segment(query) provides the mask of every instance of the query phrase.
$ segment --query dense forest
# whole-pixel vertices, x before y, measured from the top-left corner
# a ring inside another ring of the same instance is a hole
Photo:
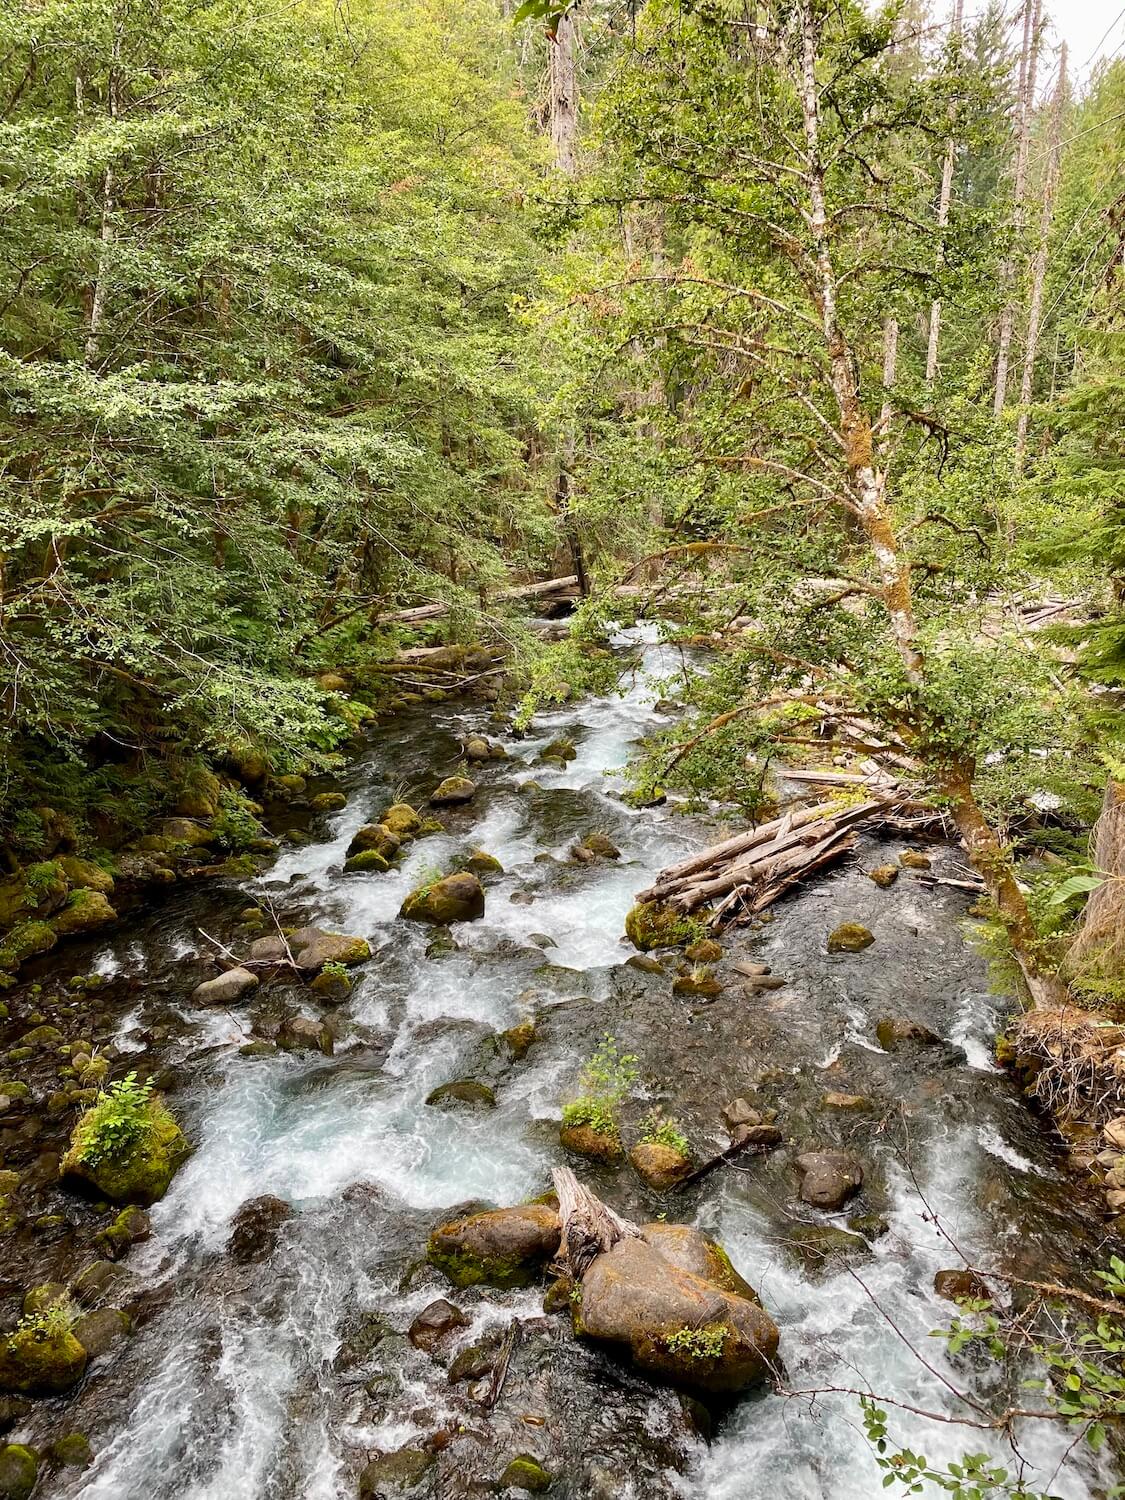
[[[957,851],[948,867],[914,851],[916,889],[972,904],[968,940],[1005,1004],[998,1050],[1097,1205],[1084,1276],[1039,1268],[1008,1277],[1068,1307],[1045,1332],[1018,1300],[1001,1317],[980,1280],[963,1282],[949,1349],[1048,1370],[1040,1417],[1065,1426],[1079,1457],[1021,1453],[1010,1389],[998,1417],[964,1396],[970,1427],[936,1458],[894,1442],[880,1390],[839,1376],[829,1389],[859,1397],[875,1489],[1021,1497],[1113,1495],[1112,1476],[1063,1469],[1120,1448],[1125,1381],[1112,1299],[1124,1295],[1125,1105],[1125,58],[1069,58],[1047,0],[879,0],[10,0],[0,14],[0,846],[0,971],[8,1064],[34,1066],[56,967],[168,902],[228,888],[251,915],[212,943],[221,974],[201,1003],[234,1002],[278,963],[340,1001],[369,942],[281,919],[259,893],[278,859],[291,879],[372,754],[400,768],[388,813],[339,833],[346,874],[377,882],[439,825],[420,813],[421,721],[456,725],[457,749],[431,801],[439,815],[470,803],[479,769],[533,744],[532,768],[565,777],[586,703],[628,702],[647,647],[662,651],[662,710],[630,740],[617,806],[668,828],[708,823],[710,843],[662,832],[630,894],[627,935],[642,954],[687,948],[676,994],[714,999],[726,933],[768,932],[766,908],[883,831]],[[89,1042],[77,1011],[56,1035],[70,1082],[53,1079],[51,1116],[75,1132],[62,1165],[125,1215],[89,1224],[112,1261],[130,1245],[128,1215],[162,1196],[188,1146],[155,1092],[166,1072]],[[609,1034],[599,1039],[563,1125],[610,1140],[569,1154],[606,1166],[639,1065]],[[565,1276],[578,1293],[639,1230],[564,1172],[559,1191]],[[489,854],[414,868],[402,915],[438,928],[483,915]],[[161,1190],[113,1190],[96,1169],[150,1140],[164,1152]],[[676,1381],[676,1358],[722,1362],[710,1319],[639,1368]],[[706,1172],[738,1148],[776,1146],[775,1112],[748,1106]],[[32,1493],[35,1447],[0,1450],[0,1500]],[[689,1159],[681,1109],[652,1115],[640,1145]],[[153,1493],[139,1471],[94,1469],[89,1493]],[[593,827],[571,852],[578,867],[619,859],[615,839]],[[39,1140],[0,1110],[0,1168]],[[75,1340],[40,1304],[14,1326],[40,1341]],[[534,1493],[551,1475],[517,1453],[501,1485]],[[826,952],[860,952],[875,939],[857,920],[834,931]],[[391,1468],[360,1484],[367,1500],[423,1481]],[[776,1491],[800,1500],[845,1492],[824,1476]],[[0,1345],[0,1385],[20,1393],[19,1358]],[[262,1047],[300,1049],[290,1016]],[[876,887],[890,889],[901,866],[869,858]],[[768,993],[769,965],[742,965],[751,992]],[[1,1235],[34,1233],[19,1210],[0,1216]],[[309,1046],[331,1053],[324,1022],[306,1018]],[[256,1470],[239,1495],[283,1494]],[[18,1112],[28,1086],[14,1076],[0,1094]],[[21,1178],[0,1169],[0,1209]],[[237,961],[243,940],[281,945]],[[715,1479],[693,1494],[741,1496]]]

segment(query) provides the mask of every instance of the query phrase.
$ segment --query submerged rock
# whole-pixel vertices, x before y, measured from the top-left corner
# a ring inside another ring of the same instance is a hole
[[[244,1203],[233,1219],[231,1232],[226,1247],[228,1255],[239,1264],[258,1263],[268,1258],[276,1248],[281,1225],[293,1216],[294,1211],[288,1203],[273,1195],[264,1195]]]
[[[359,1477],[359,1500],[387,1500],[419,1486],[436,1460],[434,1454],[418,1448],[404,1448],[397,1451],[380,1455],[367,1464]]]
[[[693,1389],[716,1393],[737,1392],[767,1377],[776,1358],[779,1335],[773,1320],[754,1302],[678,1266],[644,1240],[629,1237],[595,1259],[583,1278],[576,1328],[581,1334],[625,1346],[639,1369]]]
[[[920,1023],[905,1018],[895,1017],[888,1017],[878,1020],[876,1027],[876,1036],[880,1046],[889,1051],[904,1042],[919,1045],[942,1045],[942,1039],[932,1030]]]
[[[50,1332],[33,1324],[19,1327],[0,1339],[0,1390],[26,1395],[53,1395],[68,1390],[81,1378],[87,1363],[87,1352],[72,1331]]]
[[[206,1005],[227,1005],[235,1003],[248,993],[258,988],[259,980],[256,974],[240,966],[231,969],[210,980],[203,982],[194,989],[191,997],[196,1003]]]
[[[113,1202],[148,1205],[163,1197],[175,1173],[190,1154],[191,1148],[173,1116],[155,1095],[147,1104],[145,1129],[134,1142],[119,1154],[101,1154],[96,1143],[95,1133],[99,1119],[98,1106],[85,1112],[74,1127],[69,1148],[61,1160],[60,1170],[63,1177],[82,1182]]]
[[[482,1283],[505,1288],[531,1285],[558,1250],[561,1229],[557,1212],[544,1204],[528,1204],[475,1214],[444,1224],[434,1231],[428,1242],[427,1259],[460,1288]]]
[[[512,1488],[535,1494],[544,1493],[549,1490],[553,1482],[553,1477],[535,1457],[525,1454],[519,1454],[509,1462],[499,1478],[499,1489]]]
[[[637,1174],[652,1188],[661,1191],[671,1189],[683,1181],[692,1171],[692,1160],[673,1147],[659,1142],[649,1141],[637,1143],[629,1153],[629,1160]]]
[[[785,1244],[809,1274],[815,1275],[837,1268],[839,1259],[869,1254],[868,1242],[859,1234],[832,1225],[797,1223],[788,1233]]]
[[[795,1159],[794,1166],[801,1175],[800,1198],[815,1207],[830,1211],[838,1209],[861,1188],[864,1175],[862,1165],[856,1157],[848,1152],[837,1150],[804,1153]]]
[[[428,1095],[425,1101],[426,1105],[447,1108],[462,1107],[476,1109],[494,1109],[496,1104],[495,1092],[489,1087],[477,1080],[465,1079],[452,1081],[437,1087]]]
[[[476,920],[484,915],[485,905],[484,891],[477,877],[466,871],[452,874],[411,892],[403,904],[400,913],[403,918],[444,926],[458,922]]]
[[[444,779],[429,797],[430,806],[453,806],[467,804],[476,793],[476,785],[468,776],[455,775]]]
[[[855,922],[846,922],[837,926],[830,935],[827,942],[828,954],[853,953],[861,952],[875,942],[874,936],[867,927]]]

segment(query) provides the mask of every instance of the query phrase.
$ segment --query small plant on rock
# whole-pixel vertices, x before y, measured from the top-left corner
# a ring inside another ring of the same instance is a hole
[[[24,1315],[18,1324],[17,1331],[31,1333],[44,1342],[64,1337],[70,1333],[79,1316],[79,1309],[68,1296],[61,1296],[35,1311]]]
[[[564,1126],[586,1125],[598,1133],[616,1138],[620,1135],[617,1116],[622,1102],[639,1076],[636,1055],[621,1052],[614,1038],[607,1034],[580,1074],[581,1094],[563,1108]]]
[[[694,1359],[701,1360],[722,1358],[727,1332],[726,1326],[721,1323],[712,1323],[699,1328],[684,1327],[665,1336],[664,1342],[670,1351],[685,1354]]]
[[[333,979],[348,980],[348,970],[346,965],[338,961],[328,961],[322,965],[321,973]]]
[[[686,1158],[690,1155],[690,1147],[687,1139],[679,1128],[679,1121],[671,1117],[665,1117],[656,1112],[651,1112],[641,1123],[641,1143],[663,1146]]]
[[[122,1079],[112,1084],[98,1095],[85,1135],[82,1158],[88,1165],[94,1166],[103,1161],[124,1158],[151,1127],[150,1109],[152,1090],[151,1083],[138,1083],[136,1072],[131,1072]]]

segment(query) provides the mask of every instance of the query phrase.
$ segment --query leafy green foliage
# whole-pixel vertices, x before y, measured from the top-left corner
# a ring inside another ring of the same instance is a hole
[[[77,1306],[68,1296],[60,1296],[49,1301],[39,1310],[24,1315],[17,1326],[19,1331],[29,1331],[45,1341],[61,1338],[70,1333],[80,1314]]]
[[[617,1138],[619,1134],[618,1114],[620,1106],[637,1080],[639,1073],[636,1055],[621,1052],[615,1039],[607,1033],[590,1059],[585,1065],[579,1077],[580,1093],[576,1099],[563,1106],[563,1123],[568,1126],[587,1125],[599,1133]]]
[[[124,1078],[113,1083],[100,1093],[84,1129],[83,1142],[83,1160],[92,1167],[103,1161],[124,1159],[151,1128],[150,1109],[152,1090],[150,1083],[138,1083],[136,1072],[130,1072]]]
[[[723,1323],[714,1323],[697,1328],[683,1327],[663,1336],[663,1341],[671,1352],[686,1354],[689,1358],[697,1360],[717,1359],[722,1357],[728,1330]]]
[[[666,1117],[656,1112],[652,1112],[641,1121],[641,1142],[664,1146],[687,1158],[690,1154],[690,1144],[680,1128],[678,1120]]]

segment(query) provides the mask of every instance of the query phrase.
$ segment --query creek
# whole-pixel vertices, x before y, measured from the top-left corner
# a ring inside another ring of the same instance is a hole
[[[956,1312],[933,1293],[934,1272],[969,1261],[1023,1277],[1064,1277],[1104,1255],[1098,1206],[1066,1170],[1063,1153],[990,1057],[1000,1004],[962,930],[968,896],[903,878],[881,890],[863,872],[908,847],[901,839],[866,840],[847,864],[799,889],[760,928],[727,934],[723,992],[711,1004],[671,994],[672,975],[638,971],[622,933],[627,908],[660,868],[717,837],[714,821],[622,802],[614,773],[656,724],[679,658],[655,645],[619,695],[543,714],[504,759],[474,771],[479,792],[389,873],[342,874],[349,839],[399,792],[423,795],[457,764],[460,739],[487,726],[488,709],[453,703],[416,709],[384,729],[341,779],[349,803],[254,882],[196,885],[131,918],[109,942],[67,951],[68,973],[96,967],[121,1049],[155,1067],[196,1150],[153,1213],[154,1235],[125,1261],[137,1315],[134,1336],[66,1402],[46,1403],[25,1431],[59,1424],[88,1433],[97,1457],[87,1471],[60,1471],[49,1493],[98,1500],[326,1500],[352,1495],[369,1454],[431,1441],[439,1457],[415,1495],[484,1495],[515,1453],[533,1453],[554,1476],[558,1497],[869,1500],[882,1486],[855,1396],[751,1394],[715,1416],[709,1444],[676,1395],[572,1338],[565,1317],[543,1315],[541,1290],[452,1292],[422,1261],[427,1231],[463,1203],[515,1204],[544,1191],[561,1154],[557,1120],[582,1062],[607,1032],[639,1058],[642,1083],[626,1114],[626,1133],[654,1105],[677,1117],[700,1157],[726,1144],[720,1109],[739,1095],[776,1110],[786,1146],[732,1162],[682,1192],[656,1196],[625,1168],[582,1168],[581,1177],[625,1215],[695,1222],[721,1242],[779,1324],[789,1387],[867,1389],[947,1416],[968,1410],[951,1385],[995,1405],[1022,1399],[1017,1379],[948,1353],[930,1334]],[[249,903],[272,903],[283,920],[367,936],[375,955],[334,1017],[336,1052],[244,1056],[253,1014],[289,1003],[316,1017],[308,990],[278,982],[232,1012],[194,1007],[190,990],[213,971],[199,930],[238,948],[238,913]],[[522,1321],[505,1388],[490,1412],[401,1335],[423,1306],[447,1294],[471,1319],[454,1350]],[[506,873],[488,880],[485,918],[454,928],[455,951],[426,955],[433,931],[397,918],[404,895],[431,868],[478,847],[498,857]],[[868,1168],[864,1191],[843,1216],[825,1217],[799,1203],[791,1159],[801,1149],[837,1145],[856,1151]],[[448,1111],[423,1102],[436,1085],[481,1072],[494,1033],[532,1017],[538,1037],[524,1059],[491,1070],[494,1111]],[[225,1251],[240,1206],[267,1193],[292,1205],[272,1256],[243,1265]],[[1013,1461],[998,1439],[889,1408],[892,1433],[936,1461],[989,1447]],[[1044,1487],[1073,1435],[1046,1422],[1031,1425],[1022,1446],[1030,1488]],[[923,1020],[945,1045],[882,1050],[874,1027],[886,1015]],[[866,923],[876,942],[862,954],[827,956],[825,936],[842,920]],[[573,863],[570,844],[597,828],[622,849],[619,862]],[[729,961],[765,961],[786,986],[746,994]],[[1064,1500],[1093,1500],[1106,1480],[1091,1466],[1068,1471]],[[539,749],[561,733],[574,739],[578,756],[562,770],[534,764]],[[825,1109],[826,1091],[871,1097],[866,1112]],[[808,1234],[864,1215],[860,1240]],[[935,847],[934,869],[955,869],[957,851]]]

